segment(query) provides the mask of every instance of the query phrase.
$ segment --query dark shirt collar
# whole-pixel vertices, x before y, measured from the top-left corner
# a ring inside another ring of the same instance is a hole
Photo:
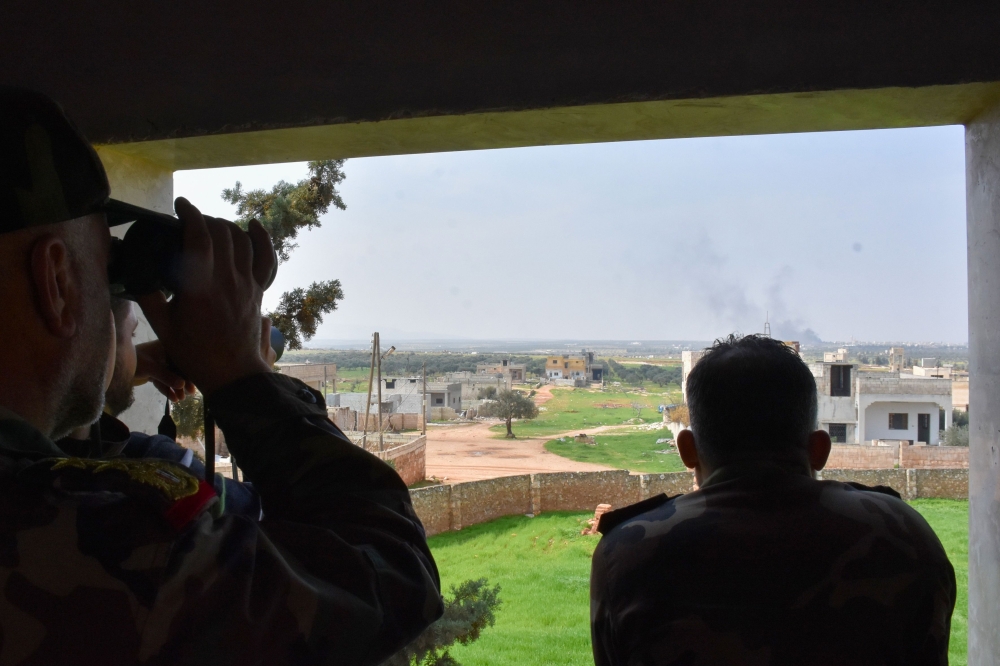
[[[47,437],[18,415],[10,410],[0,407],[0,453],[16,458],[28,456],[36,458],[65,457],[64,453]]]
[[[701,489],[724,482],[740,478],[775,476],[805,476],[813,479],[813,473],[809,471],[808,464],[803,461],[749,459],[725,464],[712,472],[700,485]]]
[[[56,442],[57,446],[69,456],[85,458],[109,458],[121,455],[130,438],[130,432],[127,426],[115,417],[107,414],[102,414],[99,420],[91,426],[90,437],[86,441],[67,437]]]

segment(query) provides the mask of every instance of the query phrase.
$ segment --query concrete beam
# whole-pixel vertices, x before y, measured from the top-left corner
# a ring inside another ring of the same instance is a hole
[[[695,137],[892,128],[966,123],[1000,100],[1000,83],[975,83],[962,85],[839,91],[588,105],[534,110],[448,115],[208,135],[113,145],[116,152],[175,170],[324,159],[548,145]]]
[[[718,100],[731,97],[940,86],[1000,81],[1000,52],[996,47],[996,26],[1000,24],[1000,3],[878,0],[646,0],[581,3],[575,0],[415,0],[400,2],[285,0],[245,0],[237,6],[193,0],[145,2],[35,0],[5,3],[0,29],[0,81],[33,86],[60,100],[92,141],[102,144],[401,119],[554,109],[631,102]],[[695,135],[729,133],[722,125]],[[952,114],[944,122],[961,122]]]
[[[967,126],[966,136],[970,375],[969,570],[968,654],[970,666],[1000,666],[1000,560],[1000,403],[997,399],[1000,394],[1000,105],[982,115]]]

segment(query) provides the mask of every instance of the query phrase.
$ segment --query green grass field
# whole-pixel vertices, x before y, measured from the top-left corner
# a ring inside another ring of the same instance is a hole
[[[660,452],[668,448],[666,443],[656,444],[658,439],[666,439],[674,437],[669,429],[664,428],[656,431],[635,431],[619,434],[615,433],[599,434],[594,436],[596,445],[576,442],[571,438],[551,440],[544,445],[547,450],[558,455],[577,461],[594,463],[637,472],[655,473],[678,472],[686,469],[675,449],[665,454]]]
[[[578,429],[584,429],[604,425],[620,425],[636,417],[635,410],[630,407],[634,403],[644,405],[638,423],[662,422],[662,417],[657,411],[658,405],[666,403],[666,395],[657,393],[630,393],[568,388],[553,390],[553,398],[541,406],[539,415],[536,419],[513,423],[514,435],[525,437],[535,437],[558,434]],[[506,432],[505,426],[501,424],[490,428],[502,438]],[[614,405],[611,407],[601,407],[597,405]]]
[[[919,499],[909,503],[920,512],[935,531],[942,543],[955,570],[957,589],[956,605],[952,618],[949,660],[951,666],[965,666],[967,662],[968,586],[968,502],[962,501],[935,499]]]
[[[485,630],[479,640],[467,646],[456,646],[451,653],[463,666],[587,665],[593,663],[589,636],[589,582],[590,558],[599,538],[579,535],[589,513],[549,513],[533,518],[509,517],[432,537],[429,542],[439,568],[445,589],[469,579],[485,577],[493,584],[500,584],[503,604],[498,612],[496,625]],[[919,500],[913,503],[938,533],[956,569],[959,597],[953,621],[950,660],[953,665],[966,665],[967,569],[967,502],[944,500]]]

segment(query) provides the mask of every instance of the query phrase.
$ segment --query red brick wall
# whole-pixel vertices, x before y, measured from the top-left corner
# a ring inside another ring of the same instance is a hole
[[[396,446],[386,451],[380,455],[381,458],[391,463],[406,485],[411,485],[426,478],[426,438],[421,436],[406,444]]]
[[[899,450],[897,446],[833,445],[826,467],[833,469],[893,469],[899,462]]]
[[[901,466],[905,468],[924,469],[952,469],[969,468],[969,447],[939,446],[903,446],[901,452]]]

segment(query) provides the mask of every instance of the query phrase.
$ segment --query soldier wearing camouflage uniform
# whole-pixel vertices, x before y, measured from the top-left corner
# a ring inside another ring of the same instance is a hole
[[[169,302],[158,292],[140,302],[173,367],[201,390],[241,468],[260,494],[266,518],[259,523],[242,516],[219,516],[213,487],[170,460],[69,458],[52,442],[100,415],[114,331],[108,296],[109,217],[113,215],[107,179],[95,153],[48,98],[21,90],[0,87],[0,400],[0,664],[377,664],[411,640],[442,613],[438,574],[404,484],[389,466],[352,444],[327,418],[322,396],[294,379],[273,373],[261,357],[261,286],[275,259],[265,230],[254,223],[247,234],[228,222],[205,217],[181,198],[175,207],[185,226],[181,286]]]
[[[816,430],[817,392],[813,375],[793,350],[769,338],[750,336],[717,342],[688,375],[687,392],[692,428],[678,434],[678,450],[687,467],[694,469],[699,491],[671,498],[660,496],[602,516],[599,527],[603,537],[593,557],[591,588],[592,641],[596,665],[805,664],[947,664],[950,621],[956,598],[955,574],[939,540],[923,518],[888,488],[814,479],[830,454],[829,434]]]

